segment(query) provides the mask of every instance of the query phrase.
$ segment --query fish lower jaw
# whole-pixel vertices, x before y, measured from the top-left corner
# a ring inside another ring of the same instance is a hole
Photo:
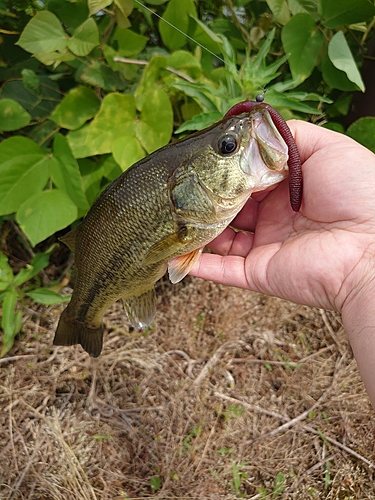
[[[287,172],[284,171],[282,172],[269,171],[262,174],[256,182],[254,188],[252,189],[252,193],[262,191],[270,187],[279,183],[287,177]]]

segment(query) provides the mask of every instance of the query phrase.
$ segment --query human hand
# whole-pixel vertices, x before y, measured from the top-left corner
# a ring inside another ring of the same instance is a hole
[[[288,197],[288,184],[285,180],[271,192],[254,194],[232,224],[239,232],[229,227],[209,245],[214,254],[203,254],[190,274],[225,284],[249,289],[307,305],[340,311],[363,380],[375,409],[375,263],[375,155],[348,137],[302,121],[290,121],[289,124],[301,155],[304,186],[303,200],[300,212],[292,212]]]
[[[249,289],[304,304],[342,311],[345,304],[369,282],[374,279],[375,236],[375,154],[344,135],[301,121],[292,120],[288,124],[295,138],[303,165],[304,192],[301,211],[296,213],[291,210],[288,195],[288,184],[285,180],[271,192],[254,194],[231,225],[241,232],[228,228],[209,245],[214,254],[203,254],[190,274],[221,283]]]

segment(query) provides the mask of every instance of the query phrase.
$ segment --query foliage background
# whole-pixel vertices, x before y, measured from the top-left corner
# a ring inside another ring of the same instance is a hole
[[[279,0],[257,1],[243,0],[218,2],[185,0],[152,0],[142,3],[136,0],[18,1],[2,0],[0,94],[0,129],[4,136],[0,148],[0,217],[13,217],[33,246],[82,217],[104,186],[136,161],[189,130],[201,129],[220,119],[230,106],[242,99],[253,98],[263,87],[267,88],[267,101],[282,112],[285,118],[296,117],[312,120],[343,131],[354,92],[365,90],[361,69],[371,49],[375,8],[371,0]],[[348,132],[375,149],[373,141],[374,119],[368,119],[350,127]]]

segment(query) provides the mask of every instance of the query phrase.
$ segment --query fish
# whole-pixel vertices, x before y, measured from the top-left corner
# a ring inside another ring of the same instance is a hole
[[[176,283],[182,280],[198,260],[202,250],[230,224],[252,194],[278,183],[288,176],[288,146],[275,125],[267,107],[259,105],[247,112],[226,116],[216,124],[163,147],[134,164],[110,184],[98,197],[81,223],[60,239],[73,251],[77,273],[71,300],[60,316],[54,339],[54,345],[70,345],[79,344],[93,357],[99,357],[103,343],[103,316],[107,308],[121,298],[129,321],[134,328],[144,329],[152,323],[156,313],[156,301],[155,284],[168,270],[170,281]]]

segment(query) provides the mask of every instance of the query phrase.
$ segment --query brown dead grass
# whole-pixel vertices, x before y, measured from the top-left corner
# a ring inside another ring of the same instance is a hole
[[[94,361],[80,347],[56,348],[51,345],[61,307],[25,312],[26,320],[22,337],[0,366],[0,499],[51,499],[94,500],[136,498],[173,499],[234,499],[240,496],[251,499],[374,499],[375,418],[338,316],[245,291],[188,278],[177,286],[160,285],[157,319],[146,333],[128,332],[124,313],[118,303],[106,315],[107,334],[102,355]],[[278,490],[275,481],[282,484]]]

